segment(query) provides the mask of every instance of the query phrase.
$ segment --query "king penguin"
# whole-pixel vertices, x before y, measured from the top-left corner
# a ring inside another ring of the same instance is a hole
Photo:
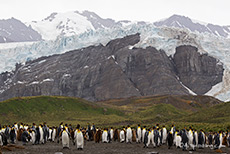
[[[167,128],[166,130],[165,126],[163,126],[163,130],[162,135],[163,135],[162,139],[162,143],[165,144],[166,143],[167,135]]]
[[[80,129],[80,125],[78,124],[75,131],[74,135],[76,146],[77,144],[77,149],[79,150],[83,150],[84,142],[83,134]]]
[[[123,128],[120,132],[120,141],[121,143],[125,142],[125,128],[123,126]]]
[[[132,141],[132,130],[128,124],[128,126],[126,132],[126,143],[131,143]]]
[[[146,126],[145,125],[142,131],[142,142],[144,142],[144,139],[146,130]]]
[[[140,124],[138,124],[136,131],[136,142],[139,143],[141,142],[141,137],[142,137]]]
[[[57,128],[53,127],[51,137],[52,135],[52,141],[53,143],[56,137],[56,129]]]
[[[29,132],[31,133],[29,134],[31,138],[32,145],[34,145],[36,140],[36,135],[35,130],[30,130]]]
[[[69,136],[66,130],[64,129],[62,133],[62,141],[63,149],[66,148],[70,149],[69,148]]]
[[[106,128],[105,128],[102,134],[102,142],[104,143],[108,143],[108,132]]]

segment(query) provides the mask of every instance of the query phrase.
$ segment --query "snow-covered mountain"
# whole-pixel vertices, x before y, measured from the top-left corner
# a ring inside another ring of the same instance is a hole
[[[219,63],[224,65],[224,72],[223,81],[212,87],[212,88],[207,94],[225,101],[230,99],[230,39],[228,38],[230,33],[230,26],[220,26],[198,22],[183,16],[175,15],[167,19],[151,24],[145,22],[115,21],[111,19],[104,19],[92,12],[86,11],[80,12],[74,11],[76,12],[60,13],[53,13],[48,17],[41,21],[35,21],[27,24],[40,33],[44,40],[33,43],[22,43],[0,44],[0,72],[14,70],[16,63],[21,63],[23,64],[30,60],[38,58],[42,56],[47,56],[55,54],[60,54],[70,50],[79,49],[92,45],[107,44],[110,40],[123,37],[134,34],[139,33],[141,37],[140,42],[129,48],[138,47],[145,48],[148,46],[152,46],[158,49],[164,50],[168,56],[174,56],[176,47],[182,45],[191,45],[197,47],[199,52],[202,54],[207,54],[219,60]],[[2,89],[0,89],[0,93],[6,88],[9,81],[6,81],[6,86]]]
[[[217,36],[228,37],[230,36],[230,26],[221,26],[208,23],[206,23],[191,19],[187,17],[178,15],[174,15],[168,18],[154,23],[154,25],[158,26],[158,27],[162,26],[173,27],[182,28],[186,28],[193,32],[198,31],[196,32],[204,33],[208,33],[213,34]]]
[[[92,31],[101,28],[109,28],[113,27],[117,25],[121,27],[123,23],[129,23],[129,21],[123,21],[115,22],[114,20],[110,19],[104,19],[97,15],[96,13],[88,11],[79,12],[77,11],[71,11],[73,12],[59,13],[53,13],[49,16],[41,21],[33,21],[29,23],[25,23],[29,26],[30,26],[41,34],[43,39],[48,40],[54,40],[59,36],[68,36],[77,35],[86,32]]]
[[[30,26],[26,26],[25,24],[18,20],[14,18],[10,18],[12,19],[2,20],[0,20],[0,43],[13,42],[20,42],[33,41],[37,41],[41,40],[41,36],[37,31],[33,30]]]

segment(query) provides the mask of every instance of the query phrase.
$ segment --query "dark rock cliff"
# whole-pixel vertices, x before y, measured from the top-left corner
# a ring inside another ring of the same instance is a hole
[[[202,94],[208,91],[211,87],[222,80],[223,72],[223,66],[217,64],[217,60],[206,55],[200,55],[195,47],[189,46],[184,46],[178,47],[173,59],[169,58],[164,51],[159,51],[153,47],[141,48],[132,48],[132,46],[140,41],[139,33],[122,38],[110,41],[106,46],[101,45],[95,46],[91,46],[81,49],[72,51],[59,55],[55,55],[47,57],[43,57],[29,62],[23,66],[18,65],[17,69],[13,73],[4,73],[0,75],[0,101],[14,97],[23,96],[50,95],[58,95],[80,97],[88,100],[97,101],[118,98],[125,98],[135,96],[160,95],[166,94],[173,95],[185,95],[190,93],[184,86],[185,85],[198,94]]]
[[[200,55],[202,54],[199,53],[197,48],[192,46],[181,46],[176,48],[176,52],[173,59],[176,68],[180,79],[183,83],[185,85],[190,89],[196,93],[199,94],[204,94],[210,90],[214,85],[222,81],[223,73],[223,68],[222,64],[218,63],[218,60],[205,54]]]

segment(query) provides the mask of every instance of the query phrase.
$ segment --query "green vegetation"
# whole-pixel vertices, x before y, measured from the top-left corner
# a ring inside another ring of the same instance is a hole
[[[54,96],[40,96],[36,97],[23,97],[11,99],[0,103],[0,113],[1,117],[0,119],[0,123],[7,124],[17,122],[31,123],[33,122],[40,123],[45,121],[51,124],[58,124],[62,121],[69,122],[84,124],[88,122],[95,121],[95,123],[105,123],[107,119],[116,119],[116,121],[123,120],[123,113],[119,111],[113,109],[100,107],[91,102],[86,101],[82,99],[66,97]],[[97,118],[100,117],[100,119]]]
[[[217,104],[217,105],[210,107],[207,109],[202,109],[197,112],[195,112],[187,116],[183,119],[183,121],[192,122],[198,122],[215,123],[221,124],[225,123],[230,122],[230,102],[226,102],[226,103]]]
[[[120,127],[128,124],[135,126],[139,123],[150,127],[158,123],[167,125],[168,129],[171,124],[175,124],[179,129],[182,128],[192,126],[198,130],[200,129],[216,131],[222,129],[230,128],[230,103],[223,103],[211,97],[197,96],[164,96],[148,97],[112,100],[101,102],[90,102],[83,99],[77,98],[57,96],[39,96],[35,97],[25,97],[15,98],[1,102],[0,103],[0,124],[11,124],[15,122],[21,122],[31,124],[32,122],[39,123],[46,122],[50,125],[57,125],[61,122],[70,123],[74,125],[79,124],[86,126],[89,123],[94,123],[98,126],[111,126]]]

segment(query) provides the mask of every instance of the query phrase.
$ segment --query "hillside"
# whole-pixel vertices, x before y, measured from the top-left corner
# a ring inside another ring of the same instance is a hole
[[[122,112],[117,111],[112,109],[104,108],[98,106],[90,102],[77,98],[54,96],[40,96],[38,97],[23,97],[15,98],[0,102],[0,116],[1,114],[0,123],[3,124],[8,124],[16,122],[21,122],[30,123],[34,122],[39,123],[46,121],[50,124],[58,124],[62,121],[74,123],[82,123],[86,124],[88,122],[95,121],[95,123],[103,123],[108,118],[112,118],[117,120],[121,119]],[[100,117],[100,119],[97,118]]]
[[[197,112],[195,112],[190,115],[184,119],[184,121],[191,122],[198,122],[215,123],[225,123],[230,121],[230,102],[227,102],[223,103],[210,107],[206,109],[202,109]]]
[[[230,103],[222,103],[214,98],[206,96],[164,96],[142,97],[107,101],[103,102],[90,102],[82,99],[69,97],[53,96],[23,97],[10,99],[2,102],[0,102],[0,124],[11,124],[15,122],[22,122],[31,124],[32,122],[39,123],[46,122],[51,125],[58,125],[61,121],[75,125],[78,123],[85,126],[89,123],[94,123],[98,126],[114,126],[118,127],[129,124],[134,126],[140,123],[143,125],[151,126],[157,123],[165,124],[168,126],[174,123],[180,128],[191,125],[200,128],[208,129],[212,128],[217,129],[229,127],[230,113],[229,115]],[[194,108],[193,104],[197,104]],[[192,104],[187,103],[189,102],[193,102]]]
[[[183,95],[159,95],[161,96],[156,96],[136,97],[124,99],[118,99],[105,101],[99,102],[95,102],[101,106],[110,107],[110,108],[114,108],[125,111],[127,113],[133,113],[148,109],[154,105],[156,106],[160,104],[169,105],[174,107],[175,109],[180,110],[187,111],[185,112],[191,113],[197,111],[198,111],[202,108],[206,108],[222,103],[222,102],[217,99],[213,97],[207,96],[203,96]]]

